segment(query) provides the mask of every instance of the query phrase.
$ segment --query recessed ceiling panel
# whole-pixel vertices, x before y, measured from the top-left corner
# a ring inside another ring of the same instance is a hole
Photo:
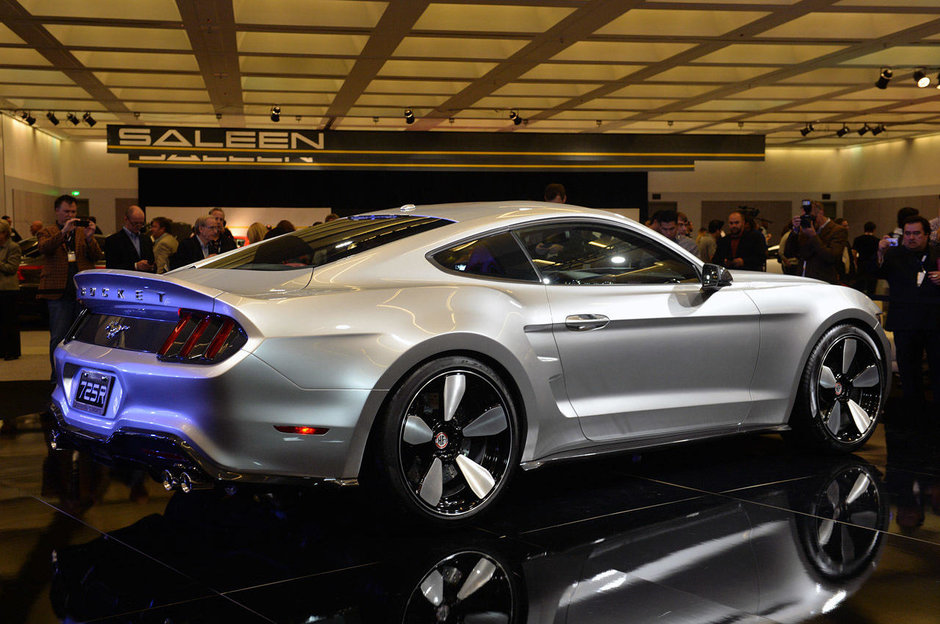
[[[544,63],[521,75],[521,79],[532,80],[571,80],[575,81],[584,80],[604,82],[618,80],[645,67],[644,65],[628,64],[578,64]]]
[[[0,44],[21,44],[25,43],[22,39],[6,26],[0,23]]]
[[[540,33],[550,28],[573,12],[572,8],[529,6],[518,6],[491,4],[483,5],[436,3],[430,5],[414,26],[414,30],[461,31],[470,31],[499,33],[500,32],[525,32]]]
[[[114,72],[95,72],[95,76],[104,84],[109,87],[151,87],[155,85],[161,85],[170,88],[197,88],[206,89],[201,74],[170,74],[148,73]]]
[[[58,16],[90,18],[179,21],[181,18],[175,2],[171,0],[148,0],[144,1],[108,0],[77,1],[73,0],[18,0],[20,4],[33,16]]]
[[[864,65],[876,67],[887,66],[897,67],[904,66],[913,68],[920,66],[940,66],[940,48],[932,46],[905,46],[901,45],[844,61],[841,65]]]
[[[787,100],[742,100],[720,99],[698,104],[690,107],[690,110],[721,110],[740,111],[745,112],[765,109],[785,105],[789,103]]]
[[[825,96],[836,91],[844,90],[844,87],[802,86],[762,86],[740,92],[728,97],[732,98],[747,99],[751,98],[756,99],[765,98],[781,100],[798,100]]]
[[[694,97],[715,89],[715,86],[705,85],[653,84],[634,84],[614,92],[609,96],[626,97],[681,98],[682,99]]]
[[[448,99],[448,96],[418,95],[405,94],[401,95],[377,94],[371,95],[367,94],[362,96],[357,100],[356,104],[362,106],[399,106],[404,108],[409,107],[425,107],[434,108]]]
[[[628,111],[644,111],[658,108],[672,104],[677,100],[667,99],[639,99],[617,98],[598,98],[581,104],[578,108],[587,109],[618,109]]]
[[[868,69],[839,67],[812,70],[780,80],[781,83],[842,85],[865,84],[873,84],[878,77],[878,70]]]
[[[277,33],[271,32],[241,32],[236,35],[239,52],[243,54],[253,53],[278,54],[358,56],[369,37],[344,34]]]
[[[552,108],[567,102],[567,98],[537,97],[532,98],[520,97],[507,97],[491,96],[479,100],[474,106],[477,108],[507,108],[524,109],[529,111]]]
[[[243,99],[245,103],[274,105],[275,104],[281,105],[290,104],[328,106],[332,101],[336,93],[320,93],[276,91],[272,92],[266,91],[246,91],[243,95]]]
[[[284,120],[292,119],[298,115],[302,116],[321,116],[325,114],[327,110],[327,106],[301,105],[293,105],[289,106],[281,106],[281,118]],[[263,115],[270,118],[270,105],[264,104],[262,105],[245,105],[245,115]]]
[[[679,43],[645,42],[593,41],[580,41],[573,44],[553,57],[552,60],[575,61],[582,62],[614,60],[626,63],[642,63],[659,62],[692,48],[694,44]]]
[[[266,74],[297,75],[301,74],[327,76],[347,76],[355,63],[355,59],[305,58],[271,57],[240,56],[239,63],[242,74]]]
[[[512,83],[504,86],[492,93],[497,96],[550,96],[577,97],[593,90],[597,88],[598,84],[556,83],[527,82],[525,83]]]
[[[50,24],[45,27],[58,41],[67,47],[76,46],[87,46],[121,48],[148,48],[158,50],[190,50],[191,46],[187,34],[183,29],[141,28]]]
[[[694,62],[699,63],[732,63],[745,65],[750,64],[778,64],[783,65],[803,63],[844,49],[844,46],[826,45],[734,44],[701,57]]]
[[[193,54],[172,54],[150,53],[119,52],[85,51],[75,50],[72,54],[89,69],[123,68],[137,70],[143,68],[159,70],[198,71],[198,64]]]
[[[38,52],[33,49],[21,48],[0,48],[0,64],[7,65],[51,66],[50,62]]]
[[[672,120],[676,122],[683,121],[695,122],[700,121],[713,121],[724,120],[735,116],[737,113],[729,112],[720,112],[697,111],[693,112],[675,112],[665,113],[653,119],[668,121]]]
[[[929,97],[936,98],[940,93],[934,88],[917,88],[912,82],[905,84],[891,84],[886,90],[878,89],[873,86],[868,89],[864,89],[838,96],[838,99],[894,100],[904,101],[909,100],[916,100]],[[940,112],[940,106],[937,111]]]
[[[140,88],[130,87],[128,88],[115,88],[111,90],[117,97],[127,100],[146,100],[159,101],[164,100],[170,102],[209,102],[208,93],[204,90],[182,90],[165,88]]]
[[[82,99],[90,97],[87,91],[77,86],[56,86],[34,85],[0,85],[0,96],[5,97],[23,97],[46,98],[63,98]]]
[[[170,110],[177,112],[198,113],[215,113],[212,105],[208,103],[204,104],[194,103],[174,103],[170,105],[158,102],[133,102],[129,101],[125,103],[128,108],[133,111],[148,112],[164,112]]]
[[[366,93],[420,93],[452,95],[458,93],[471,83],[464,81],[409,81],[397,80],[377,79],[370,82],[366,89]]]
[[[592,111],[575,109],[573,110],[565,110],[560,112],[552,117],[554,119],[591,120],[601,120],[605,122],[612,121],[618,121],[629,115],[617,110],[598,110]]]
[[[278,0],[274,2],[263,2],[256,0],[232,0],[236,22],[247,24],[335,27],[373,28],[378,22],[385,10],[388,3],[351,0],[318,0],[315,4],[308,0]]]
[[[287,92],[336,92],[341,88],[343,81],[334,79],[266,77],[256,76],[242,76],[242,86],[246,91],[251,90],[276,92],[280,91]]]
[[[67,85],[74,85],[73,81],[66,75],[60,71],[54,70],[36,70],[14,69],[0,69],[0,83],[52,84]],[[1,50],[0,54],[4,54]]]
[[[769,14],[765,12],[705,10],[659,10],[633,9],[596,31],[600,35],[641,35],[664,36],[693,36],[710,37],[719,36],[736,29]]]
[[[936,14],[875,13],[819,12],[804,15],[770,30],[761,33],[758,37],[813,39],[866,39],[877,38],[901,31],[938,18]]]
[[[475,62],[423,61],[412,61],[390,60],[384,64],[378,75],[383,76],[396,76],[440,78],[448,77],[461,78],[479,78],[495,67],[495,63]]]
[[[746,81],[774,71],[779,68],[771,67],[735,67],[679,66],[667,70],[655,75],[654,80],[659,81],[684,83],[689,82],[703,82],[716,84],[733,83]]]
[[[519,39],[472,38],[417,37],[405,37],[391,56],[394,57],[465,58],[488,60],[501,60],[509,57],[527,44],[529,40]]]
[[[789,110],[796,111],[833,112],[847,111],[854,112],[867,110],[884,104],[880,102],[841,100],[826,100],[791,106]]]

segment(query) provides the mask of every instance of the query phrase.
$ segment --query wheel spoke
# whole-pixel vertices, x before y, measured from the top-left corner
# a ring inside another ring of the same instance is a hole
[[[835,524],[834,520],[823,520],[818,529],[817,540],[820,547],[825,547],[828,543],[832,535]]]
[[[819,384],[823,387],[829,389],[833,389],[836,384],[836,380],[835,376],[833,372],[829,367],[823,366],[821,372]]]
[[[834,436],[837,435],[842,425],[841,406],[841,401],[836,401],[832,408],[828,417],[827,426],[829,430]]]
[[[406,419],[403,435],[403,440],[407,443],[413,445],[423,444],[431,441],[433,437],[433,432],[429,426],[420,418],[412,415]]]
[[[462,601],[464,600],[489,582],[496,570],[495,564],[491,561],[483,557],[481,557],[462,585],[457,594],[457,598]]]
[[[427,473],[423,479],[419,491],[419,496],[426,502],[432,506],[437,506],[440,501],[443,490],[443,477],[442,464],[441,459],[435,456]]]
[[[489,409],[462,430],[465,437],[479,437],[499,434],[508,427],[508,423],[504,409],[500,406]]]
[[[845,503],[849,505],[855,502],[868,488],[870,484],[870,480],[866,474],[862,472],[856,480],[846,499]]]
[[[425,578],[420,585],[421,592],[428,601],[436,607],[442,604],[444,597],[444,582],[443,577],[437,569],[433,569]]]
[[[855,546],[848,526],[842,525],[840,529],[841,548],[842,560],[845,563],[854,561],[855,557]]]
[[[880,381],[880,375],[877,366],[873,364],[866,368],[854,378],[851,382],[854,387],[873,387],[879,385]]]
[[[832,512],[835,514],[840,505],[840,489],[837,481],[833,481],[827,488],[826,495],[828,502],[834,511]]]
[[[867,413],[853,400],[849,400],[847,404],[853,420],[860,434],[861,433],[865,433],[871,425],[871,419]]]
[[[842,374],[847,374],[856,354],[857,342],[855,339],[846,339],[844,342],[842,365]]]
[[[490,472],[484,468],[484,467],[463,455],[457,455],[456,462],[458,467],[471,489],[478,498],[482,499],[490,492],[495,485],[495,480]]]
[[[464,393],[466,385],[466,380],[464,374],[459,374],[448,375],[445,380],[444,399],[444,421],[450,421],[456,412]]]

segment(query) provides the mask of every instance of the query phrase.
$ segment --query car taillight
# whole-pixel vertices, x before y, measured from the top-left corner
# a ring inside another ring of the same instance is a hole
[[[247,340],[244,330],[232,319],[221,315],[180,309],[179,314],[179,321],[164,342],[158,353],[158,358],[163,361],[205,364],[210,364],[223,360],[243,346]]]

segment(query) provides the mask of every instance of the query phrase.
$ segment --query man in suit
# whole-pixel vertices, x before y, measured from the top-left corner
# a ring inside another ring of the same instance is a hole
[[[53,379],[55,375],[52,355],[57,345],[64,337],[81,310],[73,278],[77,272],[95,268],[95,263],[101,256],[101,251],[94,237],[95,225],[89,221],[77,218],[76,200],[69,195],[61,195],[55,201],[55,223],[37,232],[38,248],[44,258],[37,298],[47,300],[49,315],[50,343],[50,361],[53,365]]]
[[[848,243],[848,230],[828,218],[824,213],[822,203],[812,200],[807,222],[801,223],[802,214],[795,216],[792,221],[792,233],[787,239],[784,255],[788,257],[797,257],[802,265],[801,275],[839,285],[839,269],[843,262],[843,256]]]
[[[105,241],[105,252],[106,268],[132,270],[150,272],[154,271],[154,258],[152,241],[146,233],[140,234],[146,223],[146,218],[142,209],[138,206],[132,205],[125,211],[124,225],[122,229],[108,237]]]
[[[233,250],[237,248],[237,244],[231,231],[226,227],[225,214],[221,208],[214,208],[209,212],[209,216],[216,219],[216,224],[219,229],[219,233],[214,247],[217,247],[216,253],[224,253]]]
[[[177,251],[170,258],[170,270],[175,269],[203,259],[215,254],[215,244],[219,236],[219,230],[215,217],[209,216],[204,216],[196,219],[194,226],[194,235],[180,242]]]
[[[877,254],[878,269],[877,276],[886,279],[889,285],[889,307],[885,328],[893,333],[903,397],[915,405],[924,401],[922,362],[924,351],[927,356],[934,402],[940,405],[940,247],[928,242],[931,227],[925,217],[913,216],[905,219],[900,244],[890,236],[883,237],[879,243]]]
[[[729,214],[727,222],[728,235],[716,240],[716,250],[711,262],[732,269],[739,269],[755,271],[764,271],[766,262],[766,243],[762,234],[757,230],[747,228],[744,214],[739,211],[734,211]]]
[[[151,224],[151,236],[153,240],[153,249],[155,268],[158,274],[163,273],[168,270],[169,259],[177,250],[179,244],[177,240],[169,231],[172,224],[171,220],[166,217],[155,217]]]

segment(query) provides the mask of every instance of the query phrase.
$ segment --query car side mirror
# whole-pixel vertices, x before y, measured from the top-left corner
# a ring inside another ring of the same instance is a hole
[[[725,268],[719,265],[710,263],[706,263],[703,267],[702,272],[702,290],[708,293],[714,292],[725,286],[731,285],[732,281],[731,273]]]

